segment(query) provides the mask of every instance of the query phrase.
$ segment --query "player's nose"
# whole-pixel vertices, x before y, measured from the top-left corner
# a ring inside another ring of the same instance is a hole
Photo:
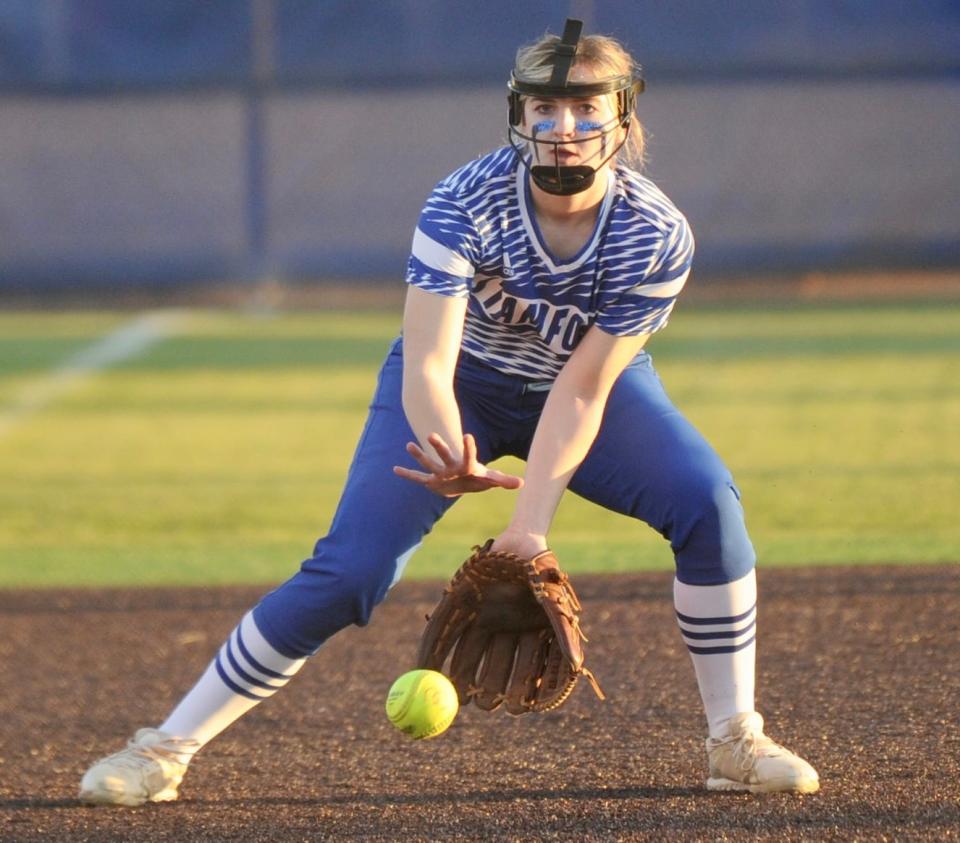
[[[559,137],[572,137],[576,131],[576,117],[571,107],[563,107],[557,110],[554,128],[555,134]]]

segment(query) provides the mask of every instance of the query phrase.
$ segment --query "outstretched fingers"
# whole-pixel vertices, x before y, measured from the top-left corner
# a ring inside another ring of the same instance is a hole
[[[473,436],[469,434],[464,435],[464,454],[458,457],[439,433],[430,433],[427,440],[439,459],[435,459],[416,442],[409,442],[406,447],[407,452],[428,472],[438,478],[450,478],[469,475],[475,472],[477,466],[476,455],[476,444]]]
[[[409,442],[406,446],[406,451],[428,472],[432,474],[441,474],[444,469],[444,465],[440,462],[434,459],[415,442]]]
[[[523,478],[519,476],[510,474],[493,469],[486,469],[486,477],[492,484],[505,489],[518,489],[522,487],[524,483]]]
[[[393,472],[397,475],[411,481],[416,482],[422,485],[427,485],[435,480],[436,475],[432,473],[426,473],[407,468],[403,466],[393,466]]]
[[[475,473],[478,466],[476,442],[474,436],[468,432],[463,435],[463,458],[464,474],[471,474]]]
[[[440,434],[433,433],[428,436],[428,443],[433,447],[443,464],[448,469],[457,469],[465,461],[455,456],[446,442]]]
[[[472,434],[464,433],[462,441],[462,453],[458,455],[440,434],[431,433],[426,440],[436,456],[423,448],[416,442],[409,442],[406,447],[407,452],[414,458],[424,471],[420,471],[397,465],[393,470],[396,475],[424,486],[440,495],[455,496],[469,492],[477,492],[496,487],[507,489],[520,489],[524,483],[520,477],[488,468],[477,460],[477,442]]]

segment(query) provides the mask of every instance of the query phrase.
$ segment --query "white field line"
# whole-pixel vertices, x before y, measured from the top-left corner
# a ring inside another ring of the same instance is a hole
[[[0,436],[4,435],[29,418],[84,382],[107,368],[144,353],[149,347],[171,335],[182,321],[182,315],[175,312],[157,312],[135,318],[91,345],[74,354],[41,378],[25,387],[9,406],[0,407]]]

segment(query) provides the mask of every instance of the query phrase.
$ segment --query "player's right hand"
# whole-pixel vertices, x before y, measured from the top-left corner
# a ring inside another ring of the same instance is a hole
[[[429,443],[436,453],[437,459],[430,455],[414,442],[407,443],[406,450],[425,471],[418,471],[400,466],[394,466],[394,472],[399,476],[417,483],[442,496],[454,497],[467,493],[484,491],[491,488],[519,489],[524,483],[521,477],[488,468],[477,460],[476,444],[473,436],[468,433],[463,436],[462,454],[458,456],[438,433],[432,433],[428,438]]]

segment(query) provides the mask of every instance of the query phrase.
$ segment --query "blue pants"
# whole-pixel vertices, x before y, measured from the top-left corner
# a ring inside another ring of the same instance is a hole
[[[415,466],[404,447],[415,438],[401,406],[402,343],[397,339],[381,369],[374,398],[329,534],[320,539],[298,573],[264,598],[253,611],[257,625],[272,647],[293,659],[312,654],[330,636],[351,624],[366,625],[374,607],[382,600],[425,535],[457,498],[444,498],[392,473],[394,464]],[[611,392],[598,436],[568,488],[603,507],[645,521],[669,540],[676,559],[677,577],[683,582],[700,585],[722,584],[744,576],[754,565],[755,555],[746,530],[738,492],[728,471],[708,443],[671,404],[647,354],[642,352],[621,375]],[[500,373],[462,354],[454,382],[464,430],[475,435],[479,459],[485,463],[506,455],[526,458],[547,395],[522,379]]]

